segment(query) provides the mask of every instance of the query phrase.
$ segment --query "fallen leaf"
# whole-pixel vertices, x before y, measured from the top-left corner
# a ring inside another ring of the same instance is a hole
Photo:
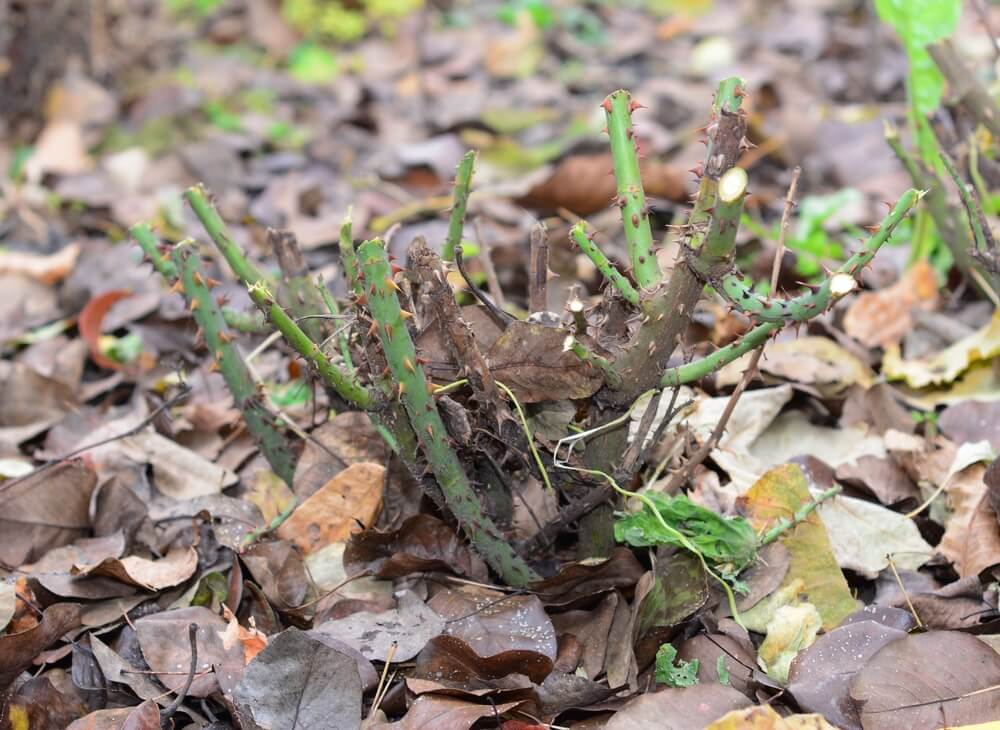
[[[88,345],[92,361],[103,368],[113,370],[120,370],[124,368],[124,364],[106,357],[101,350],[100,341],[103,330],[103,320],[111,308],[116,302],[134,296],[130,290],[111,290],[96,296],[89,300],[80,313],[78,319],[78,326],[81,337]]]
[[[1000,402],[990,402],[970,400],[951,405],[939,414],[937,422],[941,432],[957,443],[974,442],[988,440],[994,451],[1000,453]]]
[[[303,730],[307,729],[356,730],[361,723],[362,693],[361,682],[355,660],[297,629],[289,628],[274,637],[247,667],[242,679],[232,692],[232,699],[242,723],[252,727]]]
[[[147,700],[134,707],[128,707],[98,710],[76,720],[68,726],[65,730],[157,730],[161,727],[159,706],[154,702]]]
[[[207,697],[219,691],[220,681],[216,674],[239,673],[243,668],[243,646],[224,648],[220,633],[226,629],[226,621],[205,607],[191,607],[165,611],[144,616],[134,622],[143,657],[159,681],[171,691],[177,691],[184,685],[191,658],[188,630],[189,624],[197,624],[197,673],[188,692],[188,697]]]
[[[417,657],[414,675],[458,687],[476,689],[496,686],[494,681],[506,678],[511,674],[521,675],[538,685],[553,671],[553,662],[549,657],[532,650],[513,649],[488,656],[480,656],[464,641],[454,636],[440,635],[427,642]],[[510,687],[510,683],[504,683],[504,687]]]
[[[554,627],[541,602],[536,596],[514,596],[474,595],[452,590],[443,590],[430,599],[428,605],[445,620],[445,633],[463,640],[481,657],[488,657],[510,650],[529,650],[543,655],[554,661],[556,657],[556,636]]]
[[[942,385],[951,383],[977,363],[989,360],[1000,353],[1000,311],[997,311],[987,325],[970,335],[961,339],[935,355],[929,357],[911,360],[902,360],[898,346],[892,346],[887,349],[883,358],[882,367],[883,372],[890,380],[904,380],[910,387],[921,388],[932,385]]]
[[[927,259],[921,259],[911,266],[895,284],[879,291],[860,293],[845,313],[843,323],[844,331],[867,347],[886,346],[890,344],[898,344],[913,327],[912,311],[916,309],[931,310],[936,308],[938,301],[937,275]]]
[[[473,578],[486,578],[486,569],[482,561],[451,528],[433,516],[419,514],[407,518],[397,530],[386,532],[369,529],[351,535],[345,550],[343,561],[349,575],[365,573],[384,579],[398,578],[412,573],[442,569]]]
[[[368,726],[367,730],[445,730],[470,730],[477,721],[487,717],[492,718],[503,714],[519,706],[522,702],[475,704],[466,700],[452,697],[424,694],[416,698],[404,717],[397,723],[378,723]]]
[[[400,597],[398,608],[380,613],[358,612],[343,618],[324,622],[314,629],[319,633],[326,634],[346,643],[371,661],[386,662],[394,645],[393,662],[405,662],[416,656],[430,639],[439,635],[444,631],[445,623],[441,617],[411,592],[407,591]]]
[[[940,727],[943,719],[951,726],[996,720],[1000,707],[1000,655],[972,635],[946,631],[932,631],[927,633],[910,635],[881,648],[858,673],[851,686],[850,694],[858,707],[861,723],[865,730],[933,730]]]
[[[799,385],[811,385],[827,396],[837,395],[854,384],[867,388],[874,383],[874,374],[866,364],[832,340],[824,337],[814,336],[803,336],[795,339],[778,341],[767,344],[758,366],[761,371]],[[739,381],[746,367],[746,361],[740,358],[719,370],[716,377],[718,386],[733,385]]]
[[[109,557],[94,565],[74,566],[72,574],[95,577],[106,577],[145,590],[154,592],[183,583],[193,575],[198,566],[198,555],[195,548],[176,548],[159,560],[155,560],[132,556],[123,558]]]
[[[341,413],[311,432],[296,466],[293,484],[295,494],[301,499],[309,497],[349,465],[360,462],[387,463],[387,451],[385,443],[372,424],[367,413],[351,411]]]
[[[79,123],[66,119],[53,119],[44,128],[36,141],[33,153],[25,164],[25,174],[28,179],[39,182],[45,174],[72,175],[83,173],[93,169],[94,163],[87,150],[82,127]]]
[[[800,603],[796,605],[786,605],[778,609],[767,626],[765,639],[758,649],[758,661],[770,677],[782,684],[787,683],[790,664],[798,652],[810,646],[815,640],[822,623],[821,615],[812,603]]]
[[[594,394],[604,381],[599,371],[564,349],[564,344],[569,331],[530,322],[516,321],[511,323],[490,349],[487,359],[490,369],[498,380],[508,386],[522,403],[533,403],[542,401],[586,398]]]
[[[915,523],[905,516],[874,503],[839,495],[820,504],[818,511],[825,525],[834,554],[840,568],[853,570],[865,577],[873,579],[888,565],[888,556],[892,558],[898,570],[916,570],[933,556],[934,550],[922,537]]]
[[[946,522],[945,533],[937,549],[953,562],[956,570],[961,577],[977,575],[982,571],[994,565],[1000,564],[1000,522],[988,497],[988,489],[985,481],[986,467],[982,462],[969,466],[948,479],[946,488],[949,504],[953,512]]]
[[[605,730],[702,730],[714,720],[733,710],[750,706],[750,700],[734,688],[715,683],[710,683],[681,688],[670,688],[638,696],[628,701],[605,725]]]
[[[782,718],[770,705],[763,705],[741,710],[733,711],[706,726],[703,730],[838,730],[819,715],[793,715]]]
[[[91,526],[89,512],[90,498],[97,481],[96,475],[79,460],[60,463],[18,481],[0,484],[0,531],[3,535],[0,545],[0,561],[9,566],[18,566],[41,557],[48,550],[72,543],[76,539],[85,535]]]
[[[176,500],[185,500],[216,495],[225,488],[237,484],[237,475],[158,433],[150,427],[140,432],[122,439],[119,443],[128,456],[139,464],[149,464],[152,468],[154,484],[161,493]]]
[[[561,609],[575,608],[579,603],[590,602],[596,596],[619,589],[629,590],[646,572],[630,549],[623,547],[615,547],[607,559],[591,559],[563,564],[555,575],[548,579],[531,584],[531,588],[546,605]]]
[[[823,715],[828,721],[845,730],[861,730],[860,717],[850,694],[850,687],[856,675],[882,647],[907,635],[905,631],[883,625],[874,621],[860,621],[843,625],[820,637],[810,647],[799,653],[792,662],[788,676],[788,690],[800,708]]]
[[[340,472],[298,506],[287,520],[278,528],[277,535],[298,545],[304,553],[308,554],[328,544],[345,541],[352,535],[371,526],[381,509],[385,470],[381,465],[367,462],[354,463]]]
[[[584,217],[608,208],[608,203],[617,193],[615,182],[607,173],[614,165],[610,154],[600,154],[573,154],[559,161],[552,172],[546,179],[535,184],[521,197],[517,199],[518,204],[534,210],[546,210],[555,211],[564,208]],[[646,196],[681,202],[687,197],[686,173],[671,165],[651,159],[640,159],[640,174]]]
[[[4,631],[14,615],[17,601],[17,596],[15,588],[12,583],[4,582],[0,582],[0,632]]]
[[[704,606],[709,596],[708,578],[698,557],[686,550],[676,549],[663,554],[655,565],[654,571],[647,572],[636,586],[633,607],[633,631],[632,640],[638,665],[642,667],[653,661],[659,647],[669,636],[675,627]]]
[[[787,531],[779,539],[790,552],[790,568],[782,584],[786,586],[798,580],[803,582],[804,600],[815,605],[822,617],[824,629],[832,629],[857,608],[857,604],[835,559],[826,529],[818,515],[812,513],[795,527]],[[738,502],[758,533],[765,531],[782,518],[791,520],[797,511],[811,499],[804,474],[798,465],[788,464],[769,470]]]
[[[91,634],[90,639],[90,645],[96,660],[107,682],[119,683],[129,687],[137,696],[145,700],[162,698],[163,694],[162,687],[152,680],[149,675],[140,671],[102,641],[98,636]]]
[[[80,608],[78,604],[64,603],[51,604],[44,610],[41,621],[30,629],[17,633],[0,636],[0,693],[4,692],[33,661],[38,655],[66,633],[80,625]]]
[[[65,246],[55,253],[46,255],[15,251],[8,251],[0,252],[0,274],[15,274],[27,276],[45,284],[54,284],[62,280],[72,272],[81,250],[79,243],[72,243]]]

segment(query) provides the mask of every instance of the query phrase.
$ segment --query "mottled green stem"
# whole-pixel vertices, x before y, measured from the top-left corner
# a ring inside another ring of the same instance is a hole
[[[564,344],[564,349],[571,351],[581,360],[589,363],[600,370],[604,376],[606,382],[613,388],[621,386],[621,377],[615,369],[614,364],[606,358],[591,351],[573,335],[568,335]]]
[[[707,258],[712,261],[718,261],[732,257],[748,187],[748,176],[745,170],[739,167],[733,167],[720,178],[717,189],[717,202],[714,209],[704,249]]]
[[[610,261],[586,232],[586,222],[581,221],[574,225],[570,232],[571,238],[590,259],[598,270],[623,297],[634,306],[639,306],[639,294],[628,280]]]
[[[263,454],[277,476],[291,486],[294,475],[296,461],[290,442],[277,426],[272,415],[264,405],[248,368],[232,342],[234,336],[228,332],[222,313],[201,270],[197,251],[192,243],[182,242],[173,249],[172,264],[179,273],[185,296],[189,302],[192,313],[202,332],[206,345],[227,385],[237,407],[241,410],[249,432],[258,444]]]
[[[282,280],[279,286],[279,300],[308,336],[316,343],[323,343],[333,330],[330,319],[324,316],[326,308],[324,301],[316,287],[295,236],[291,231],[268,229],[268,242],[277,258],[282,275]]]
[[[355,294],[359,296],[363,293],[359,281],[356,254],[353,241],[351,212],[349,211],[341,226],[340,232],[339,245],[341,257],[341,264],[344,270],[344,277],[348,285]]]
[[[709,275],[706,281],[741,312],[765,322],[801,322],[814,318],[856,287],[855,279],[889,238],[897,226],[923,197],[923,193],[912,188],[904,193],[876,231],[863,244],[860,249],[835,270],[813,291],[788,300],[768,298],[757,294],[744,284],[744,277],[739,271],[733,271],[720,277]]]
[[[146,257],[160,275],[167,281],[174,281],[177,277],[177,271],[172,261],[160,253],[158,239],[149,224],[142,223],[134,225],[129,232],[142,249]],[[222,312],[226,325],[241,332],[255,334],[260,334],[268,330],[263,316],[260,312],[243,312],[226,307],[222,307]]]
[[[602,105],[605,110],[617,189],[616,204],[620,207],[632,270],[640,289],[655,287],[661,280],[661,273],[654,251],[649,215],[640,173],[636,143],[631,115],[639,106],[626,90],[617,90],[607,97]]]
[[[363,275],[369,310],[373,318],[376,332],[398,390],[397,395],[404,406],[423,452],[440,486],[448,506],[473,544],[486,560],[510,585],[523,586],[538,577],[514,550],[512,544],[486,514],[454,450],[431,393],[431,387],[417,356],[406,322],[407,317],[400,306],[391,268],[382,241],[365,241],[358,250],[359,267]]]
[[[760,325],[746,333],[738,340],[696,361],[674,368],[665,371],[661,380],[661,387],[674,387],[699,380],[765,343],[768,337],[782,328],[783,323],[769,322]]]
[[[185,196],[213,241],[235,274],[240,278],[254,302],[279,330],[289,344],[305,359],[312,364],[320,375],[341,397],[359,407],[364,408],[371,404],[372,397],[368,390],[358,383],[353,375],[329,360],[321,350],[285,311],[276,300],[262,272],[249,262],[233,241],[222,219],[207,198],[203,187],[197,186],[187,190]]]
[[[766,532],[758,540],[758,547],[761,548],[778,539],[781,535],[795,527],[806,519],[816,508],[842,491],[841,485],[836,485],[822,492],[798,509],[791,519],[784,517],[780,519]]]
[[[442,258],[445,262],[454,260],[455,247],[461,244],[462,237],[473,172],[476,159],[476,153],[470,150],[464,156],[458,167],[453,192],[453,199],[447,236],[442,251]]]

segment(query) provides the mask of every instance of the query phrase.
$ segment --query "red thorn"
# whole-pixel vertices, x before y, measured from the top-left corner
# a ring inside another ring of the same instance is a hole
[[[406,270],[394,263],[392,263],[391,266],[391,270],[393,275],[395,275],[404,271]]]
[[[612,108],[611,104],[610,97],[606,97],[600,106],[609,114],[612,112]]]
[[[633,99],[630,101],[629,108],[630,113],[634,112],[639,109],[647,108],[646,106],[637,101]]]

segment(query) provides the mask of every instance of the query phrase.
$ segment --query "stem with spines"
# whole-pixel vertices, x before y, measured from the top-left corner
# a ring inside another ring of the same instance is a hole
[[[287,342],[305,359],[312,364],[323,379],[345,400],[361,408],[366,408],[372,401],[371,393],[356,381],[355,373],[349,373],[331,361],[287,313],[276,300],[262,272],[246,258],[232,239],[224,223],[213,205],[209,202],[204,188],[199,185],[186,190],[185,196],[212,240],[233,271],[247,288],[250,297],[282,334]]]
[[[607,96],[602,105],[605,110],[617,189],[616,204],[620,207],[632,270],[640,289],[653,288],[661,282],[661,274],[654,250],[648,210],[641,178],[637,149],[631,115],[638,107],[626,90],[618,90]]]
[[[628,280],[610,261],[587,234],[586,229],[587,225],[585,221],[580,221],[572,227],[570,233],[571,239],[591,260],[598,270],[625,299],[634,306],[639,306],[639,294]]]
[[[538,577],[514,550],[511,543],[485,513],[450,442],[447,432],[431,393],[431,386],[419,361],[406,322],[409,317],[403,312],[396,295],[397,289],[383,243],[379,239],[363,242],[358,251],[358,265],[363,278],[369,310],[386,359],[397,387],[397,396],[404,406],[416,436],[445,498],[446,503],[472,542],[490,565],[511,585],[523,586]]]
[[[249,432],[259,444],[261,451],[277,476],[291,486],[295,470],[295,458],[288,438],[278,429],[273,416],[264,405],[248,368],[232,342],[234,336],[228,332],[222,313],[209,287],[207,278],[202,271],[193,242],[185,241],[174,247],[171,262],[179,277],[185,296],[189,302],[192,315],[201,329],[205,343],[243,416]]]
[[[454,260],[455,247],[461,245],[467,206],[470,193],[471,183],[476,157],[476,152],[471,150],[464,155],[458,167],[453,192],[453,199],[447,235],[442,251],[442,258],[445,262]]]

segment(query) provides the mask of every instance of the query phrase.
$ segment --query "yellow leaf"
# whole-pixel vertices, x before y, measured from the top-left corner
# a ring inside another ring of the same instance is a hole
[[[858,603],[851,594],[848,584],[835,559],[826,529],[821,519],[814,511],[794,528],[786,531],[779,539],[790,552],[790,566],[781,586],[786,586],[799,579],[804,583],[803,599],[816,606],[823,620],[823,628],[829,630],[839,625],[841,621],[858,608]],[[786,464],[771,469],[760,478],[740,500],[744,512],[758,532],[764,532],[782,518],[793,519],[795,512],[811,500],[805,475],[797,464]]]
[[[883,373],[890,379],[903,380],[909,385],[916,388],[951,383],[964,373],[977,362],[989,360],[1000,353],[1000,310],[993,315],[990,322],[978,331],[959,340],[940,352],[930,357],[911,360],[903,360],[898,346],[891,346],[886,350],[883,360]]]
[[[838,730],[834,726],[829,724],[823,717],[817,714],[799,714],[782,718],[770,706],[761,705],[730,712],[706,727],[706,730]]]

